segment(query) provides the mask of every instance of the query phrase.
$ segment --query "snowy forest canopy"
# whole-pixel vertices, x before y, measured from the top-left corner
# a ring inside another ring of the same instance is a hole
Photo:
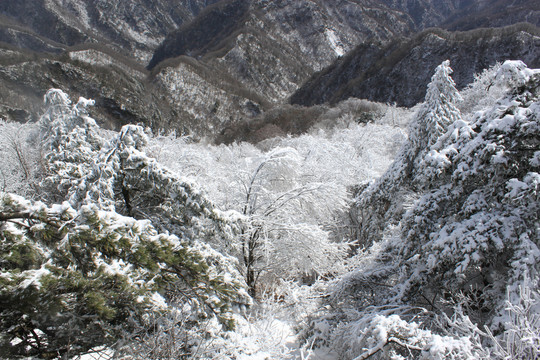
[[[45,94],[46,111],[37,124],[0,123],[0,357],[72,358],[86,354],[104,358],[147,359],[190,358],[215,359],[535,359],[540,355],[539,226],[540,107],[539,102],[540,71],[529,69],[520,61],[507,61],[477,75],[475,82],[459,93],[452,82],[450,65],[446,60],[435,71],[423,103],[410,110],[377,104],[370,123],[357,122],[360,99],[341,102],[305,135],[265,140],[258,144],[211,145],[170,134],[154,134],[139,126],[127,125],[119,132],[102,130],[89,115],[93,101],[81,98],[74,105],[67,94],[55,88]]]

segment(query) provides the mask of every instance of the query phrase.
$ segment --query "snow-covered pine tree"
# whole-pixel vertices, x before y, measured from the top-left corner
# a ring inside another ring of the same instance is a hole
[[[318,339],[331,342],[343,358],[432,358],[465,359],[512,358],[536,359],[540,354],[540,318],[531,314],[540,309],[540,236],[538,230],[540,167],[540,70],[527,69],[522,62],[504,62],[493,82],[504,82],[509,92],[492,106],[449,125],[447,131],[419,158],[417,170],[437,174],[423,178],[418,197],[397,224],[387,223],[382,241],[377,242],[356,257],[356,269],[333,285],[329,312],[323,311],[311,329]],[[393,166],[389,171],[401,170],[382,179],[396,179],[387,188],[405,186],[400,178],[409,174],[404,166]],[[482,331],[484,325],[492,330]]]
[[[43,183],[55,195],[45,194],[43,198],[65,200],[61,206],[32,203],[14,195],[2,193],[0,201],[1,301],[3,306],[0,315],[6,356],[29,356],[52,357],[76,355],[99,345],[109,346],[131,327],[144,330],[144,311],[165,312],[188,307],[191,318],[184,325],[197,329],[208,318],[217,318],[228,328],[234,326],[229,313],[232,303],[248,304],[250,299],[244,288],[244,281],[236,269],[237,261],[214,250],[204,242],[229,237],[232,226],[198,190],[141,152],[147,138],[142,128],[135,126],[124,127],[118,136],[106,142],[94,120],[85,115],[84,108],[90,101],[82,99],[75,106],[71,106],[67,94],[53,88],[45,97],[49,108],[41,120],[48,177]],[[152,306],[157,302],[161,304],[160,309]]]
[[[169,232],[190,241],[202,241],[212,243],[226,242],[231,235],[233,224],[227,221],[215,207],[194,185],[183,180],[148,156],[142,150],[149,140],[141,126],[125,125],[116,136],[106,135],[85,111],[85,107],[93,101],[81,98],[76,105],[71,107],[69,97],[62,90],[52,89],[46,93],[45,100],[49,107],[41,120],[43,131],[43,141],[49,174],[44,183],[49,188],[57,188],[76,210],[84,205],[94,204],[105,210],[115,211],[122,215],[151,220],[154,226],[161,232]],[[112,137],[107,142],[106,136]]]
[[[5,357],[30,356],[45,358],[71,357],[102,345],[112,346],[121,334],[134,327],[144,328],[146,313],[174,311],[174,305],[190,306],[192,327],[203,318],[216,316],[229,327],[233,325],[229,312],[231,303],[239,301],[245,292],[235,268],[227,268],[222,263],[219,269],[207,260],[221,257],[206,245],[188,243],[173,235],[161,234],[147,220],[137,220],[99,209],[94,205],[85,205],[76,211],[67,202],[49,207],[42,203],[34,203],[12,194],[0,193],[0,232],[1,244],[0,281],[1,355]]]
[[[461,118],[460,112],[456,105],[462,99],[451,76],[452,72],[449,60],[446,60],[436,68],[435,72],[428,85],[423,108],[419,114],[416,121],[413,122],[409,137],[409,141],[415,150],[420,151],[427,149],[434,144],[441,135],[445,133],[448,126]]]
[[[47,199],[54,202],[62,202],[70,190],[77,186],[78,182],[89,173],[97,154],[103,146],[105,141],[99,132],[99,128],[95,121],[87,115],[86,107],[94,104],[93,100],[88,100],[81,97],[77,104],[73,105],[67,94],[59,89],[49,89],[43,98],[47,109],[40,119],[41,143],[45,159],[46,176],[42,183],[43,190],[42,195]]]
[[[417,271],[409,277],[408,293],[424,294],[435,305],[441,301],[457,301],[463,294],[473,296],[479,301],[467,315],[482,323],[491,321],[498,314],[503,314],[507,288],[515,292],[526,276],[532,276],[537,287],[540,234],[537,227],[539,207],[538,188],[540,182],[538,157],[540,153],[539,92],[540,72],[527,69],[522,62],[508,62],[502,65],[494,81],[506,81],[511,91],[490,108],[472,115],[469,121],[457,121],[449,127],[447,132],[424,158],[421,171],[440,174],[426,183],[427,191],[402,221],[405,241],[404,257],[413,257],[408,264]],[[415,257],[420,251],[424,256]]]
[[[407,206],[422,188],[425,174],[420,169],[420,163],[431,146],[435,145],[438,139],[446,130],[448,126],[461,118],[460,110],[455,106],[457,102],[461,101],[461,97],[450,74],[452,73],[448,59],[436,68],[435,72],[427,89],[425,101],[409,125],[409,137],[398,154],[395,160],[383,176],[370,184],[365,184],[359,188],[354,212],[359,214],[359,222],[358,243],[360,247],[368,246],[375,241],[380,240],[384,228],[388,222],[397,222],[404,212]]]

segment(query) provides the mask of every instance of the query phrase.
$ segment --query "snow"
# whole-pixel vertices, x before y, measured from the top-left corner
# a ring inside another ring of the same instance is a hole
[[[25,279],[20,283],[19,288],[24,289],[32,285],[39,289],[41,286],[41,278],[47,275],[51,272],[46,268],[52,261],[50,261],[47,263],[42,265],[40,269],[34,270],[27,270],[21,273],[21,277]]]
[[[100,347],[95,348],[91,349],[88,353],[78,356],[72,360],[94,360],[113,359],[115,355],[115,354],[114,350],[109,348],[100,346]]]
[[[529,69],[522,61],[518,60],[507,60],[500,67],[497,73],[495,78],[497,81],[505,83],[508,86],[520,86],[524,84],[530,80],[533,75],[540,73],[540,69]]]
[[[430,276],[442,274],[457,283],[471,274],[489,269],[498,282],[490,284],[490,291],[499,293],[499,298],[487,299],[497,306],[507,282],[510,291],[532,273],[540,257],[535,230],[526,227],[538,206],[540,151],[523,151],[529,158],[517,158],[511,141],[537,135],[537,108],[508,95],[491,109],[463,116],[449,103],[450,114],[429,110],[429,106],[439,106],[438,87],[430,86],[432,104],[420,109],[420,114],[439,127],[430,129],[438,133],[431,139],[410,137],[409,141],[424,141],[424,148],[417,149],[420,160],[411,166],[432,175],[412,180],[410,194],[397,194],[404,202],[398,205],[405,214],[384,229],[381,240],[344,262],[342,255],[327,238],[338,217],[352,217],[348,189],[363,181],[372,181],[369,190],[383,184],[372,180],[386,169],[404,136],[402,128],[379,123],[358,125],[341,118],[346,127],[320,128],[302,136],[271,140],[259,145],[240,144],[216,146],[163,139],[150,139],[140,126],[125,126],[103,154],[109,159],[115,154],[128,164],[124,172],[142,168],[135,176],[144,186],[164,192],[161,207],[183,204],[195,212],[184,215],[191,226],[203,229],[209,224],[199,213],[237,222],[244,232],[256,229],[262,233],[260,259],[266,273],[261,278],[270,297],[252,305],[243,288],[237,293],[247,299],[234,315],[237,329],[225,334],[212,318],[205,329],[217,343],[214,358],[267,359],[366,357],[373,351],[381,351],[396,359],[404,357],[393,352],[390,342],[418,353],[425,359],[443,359],[458,354],[478,355],[471,324],[463,336],[456,320],[456,328],[430,327],[435,318],[419,307],[409,308],[407,302],[411,286],[421,284],[429,297]],[[133,249],[141,245],[141,232],[151,244],[168,243],[175,248],[198,254],[209,264],[218,263],[207,275],[209,280],[234,285],[243,270],[242,243],[235,238],[211,239],[196,236],[188,242],[167,232],[158,234],[150,219],[137,220],[100,207],[88,196],[88,202],[80,207],[77,231],[94,230],[85,220],[98,217],[109,242],[119,241],[126,230],[133,238]],[[13,209],[28,207],[34,213],[45,209],[51,215],[66,215],[74,219],[77,213],[68,202],[48,206],[1,193],[14,202]],[[126,276],[135,269],[123,260],[97,257],[94,263],[103,274]],[[339,279],[326,287],[323,295],[313,293],[320,282],[302,289],[293,281],[312,271]],[[536,74],[517,63],[505,63],[501,68],[501,79],[522,82]],[[22,271],[19,288],[40,287],[41,279],[50,273],[47,262],[41,268]],[[69,107],[69,96],[54,88],[46,94],[48,105]],[[155,291],[139,298],[141,302],[148,300],[158,309],[168,308],[167,300]],[[308,329],[316,334],[306,345],[295,327],[313,321]],[[27,228],[2,223],[0,229],[22,239]],[[399,183],[406,162],[389,169],[388,181]],[[490,268],[492,259],[504,256],[509,275]],[[176,173],[188,175],[205,190],[190,189]],[[451,82],[443,76],[450,69],[445,61],[433,80]],[[207,304],[219,305],[223,300],[213,292],[203,297]],[[159,150],[161,163],[149,157],[148,141]],[[94,102],[81,97],[75,107],[81,110]],[[327,37],[336,48],[338,41],[334,31],[327,29]],[[218,210],[200,201],[203,195],[217,204]],[[185,302],[176,312],[197,312]],[[76,147],[89,154],[96,154],[89,144]],[[86,183],[74,182],[71,187],[86,191]],[[119,169],[112,167],[103,171],[112,177]],[[46,229],[42,223],[29,228],[36,232]],[[139,286],[153,285],[152,281],[138,279]],[[14,276],[0,271],[0,277],[11,281]],[[199,290],[207,287],[208,283],[198,279]],[[459,208],[449,215],[446,210],[457,204]],[[178,83],[172,82],[177,92],[184,91]],[[523,336],[523,342],[531,342],[532,336]],[[175,172],[167,170],[162,163],[170,165]],[[159,190],[159,180],[168,185]],[[68,245],[70,238],[66,237],[61,245]],[[229,252],[223,255],[212,247]]]
[[[84,30],[92,28],[86,7],[83,2],[76,0],[46,0],[45,5],[48,9],[59,17],[66,24],[80,30]],[[73,9],[76,14],[70,14],[70,11],[66,9]]]
[[[325,34],[328,41],[329,42],[332,49],[335,53],[336,55],[342,57],[345,53],[345,51],[341,42],[338,38],[334,30],[327,28],[325,30]]]
[[[151,301],[154,306],[158,309],[164,310],[168,308],[168,305],[166,299],[160,294],[156,292],[152,294]]]

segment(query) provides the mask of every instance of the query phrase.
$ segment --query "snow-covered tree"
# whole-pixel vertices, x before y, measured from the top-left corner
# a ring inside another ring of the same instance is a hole
[[[537,320],[530,317],[531,309],[540,306],[536,297],[524,294],[522,288],[538,295],[539,281],[540,237],[538,233],[540,142],[539,103],[540,71],[527,69],[521,62],[505,62],[499,69],[493,81],[505,81],[508,93],[488,108],[457,120],[427,149],[418,149],[419,156],[409,168],[400,156],[384,176],[360,196],[368,196],[371,204],[378,191],[392,189],[393,194],[414,190],[415,195],[390,223],[383,223],[382,238],[350,261],[353,270],[331,286],[330,311],[322,311],[311,327],[312,337],[329,343],[343,349],[343,358],[359,358],[400,356],[404,358],[506,358],[504,347],[528,349],[523,358],[537,358],[539,354],[536,340],[516,338],[516,324],[527,324],[520,333],[538,334]],[[415,330],[420,323],[430,331],[429,341],[421,344],[422,335]],[[402,198],[388,199],[387,209],[399,207]],[[413,168],[418,174],[432,174],[419,179],[409,178]],[[444,326],[436,320],[445,314],[449,316]],[[431,112],[425,111],[426,103],[419,113],[430,116]],[[391,341],[393,335],[401,344]]]
[[[41,144],[45,158],[46,176],[42,183],[44,190],[44,196],[53,201],[63,201],[70,190],[74,188],[81,179],[89,173],[98,153],[104,144],[105,140],[99,132],[99,128],[95,121],[87,115],[86,107],[93,105],[93,101],[85,99],[81,97],[76,105],[72,105],[68,95],[60,89],[49,89],[43,98],[47,109],[40,119],[41,137]]]
[[[233,251],[240,259],[250,292],[254,296],[260,281],[270,284],[277,279],[309,275],[313,272],[323,274],[331,270],[332,265],[342,256],[342,245],[331,243],[327,232],[323,230],[317,221],[322,210],[335,206],[339,207],[342,200],[330,185],[314,182],[304,184],[297,180],[300,158],[297,152],[291,148],[277,148],[259,158],[249,159],[252,165],[243,170],[239,169],[236,185],[242,197],[238,203],[241,216],[241,227],[240,234],[233,244]],[[328,201],[336,201],[331,206]]]
[[[445,133],[448,126],[461,118],[461,114],[456,105],[462,99],[460,94],[455,87],[455,83],[450,76],[453,72],[450,66],[449,59],[440,64],[436,69],[427,88],[424,108],[426,113],[421,113],[418,118],[419,121],[413,123],[415,126],[410,139],[418,148],[422,149],[427,148],[435,143],[440,136]]]
[[[258,146],[245,143],[215,146],[191,142],[188,138],[177,139],[172,136],[159,136],[151,139],[149,150],[161,162],[204,186],[209,197],[222,209],[235,210],[243,221],[243,235],[228,246],[221,244],[224,250],[235,255],[245,267],[243,271],[247,275],[247,263],[260,267],[259,288],[263,289],[280,278],[299,278],[314,271],[322,275],[330,268],[332,272],[340,270],[339,262],[329,267],[333,262],[334,256],[322,257],[332,242],[348,242],[355,230],[343,221],[349,204],[346,200],[350,195],[348,189],[355,184],[358,178],[365,179],[380,175],[390,163],[397,146],[404,138],[403,130],[398,127],[377,123],[360,125],[353,122],[339,130],[314,129],[313,133],[295,137],[268,140]],[[251,257],[247,251],[245,262],[241,243],[253,243]],[[271,208],[277,205],[279,210],[264,212],[265,207]],[[283,203],[276,203],[280,199],[289,199]],[[257,230],[262,226],[266,231]],[[255,262],[257,256],[263,257]],[[313,266],[310,271],[306,265]],[[250,234],[255,235],[250,241]]]
[[[409,125],[409,135],[407,140],[389,168],[380,178],[369,184],[362,184],[358,190],[357,202],[354,207],[358,213],[359,233],[358,241],[360,246],[367,246],[381,238],[386,223],[391,222],[396,223],[416,196],[423,186],[425,174],[421,165],[424,156],[446,130],[448,126],[461,118],[460,110],[456,107],[461,98],[450,75],[452,71],[449,65],[449,61],[445,61],[437,67],[427,90],[425,101],[420,107]]]
[[[36,193],[36,188],[40,180],[42,174],[40,153],[36,145],[39,141],[37,138],[37,133],[35,124],[28,123],[24,124],[13,122],[6,122],[0,119],[0,189],[3,191],[8,191],[30,196]]]
[[[502,310],[499,304],[506,291],[505,285],[518,285],[523,276],[537,273],[538,241],[537,223],[538,205],[538,153],[540,126],[538,119],[538,73],[523,67],[515,67],[513,62],[506,62],[499,71],[499,76],[510,68],[516,70],[513,75],[519,85],[489,109],[474,115],[468,122],[457,120],[440,140],[439,145],[426,154],[424,164],[435,168],[441,176],[429,182],[429,190],[419,200],[403,220],[403,231],[406,239],[405,256],[412,256],[422,250],[423,257],[408,261],[415,269],[423,269],[411,277],[410,289],[420,286],[424,287],[428,278],[432,293],[427,297],[452,296],[460,291],[478,291],[482,293],[483,308],[478,309],[478,316],[484,316],[483,311]]]
[[[71,205],[77,209],[84,205],[95,204],[101,208],[139,219],[148,219],[161,231],[170,232],[187,240],[219,242],[211,237],[226,237],[231,235],[230,225],[196,187],[170,171],[145,154],[143,149],[149,139],[141,126],[125,125],[118,134],[112,135],[101,130],[94,120],[88,116],[85,109],[92,101],[81,98],[76,105],[71,106],[68,96],[60,90],[52,89],[46,93],[45,100],[49,107],[41,121],[45,158],[49,173],[43,184],[48,189],[58,189],[55,195],[62,199],[67,198]]]
[[[115,136],[100,129],[84,108],[93,102],[82,98],[72,107],[67,94],[53,88],[44,96],[48,109],[40,121],[44,165],[47,172],[40,195],[43,199],[64,201],[62,205],[49,205],[29,202],[14,195],[3,193],[0,208],[0,245],[4,260],[1,264],[3,310],[0,321],[4,327],[2,341],[9,355],[52,357],[75,355],[100,345],[110,346],[131,329],[138,331],[155,331],[155,323],[145,323],[145,312],[152,311],[163,314],[177,309],[190,314],[190,320],[177,325],[191,327],[185,331],[196,331],[213,318],[229,329],[234,325],[229,311],[233,303],[250,304],[250,297],[244,290],[245,283],[237,269],[237,260],[214,250],[209,244],[225,242],[232,236],[234,225],[193,185],[185,181],[142,152],[148,138],[142,127],[127,125]]]
[[[230,314],[231,304],[248,299],[235,268],[222,263],[218,267],[208,259],[224,259],[209,247],[200,243],[193,244],[172,235],[158,233],[149,221],[121,216],[114,212],[101,210],[94,205],[84,205],[78,211],[66,203],[52,206],[31,202],[12,194],[0,193],[0,260],[1,346],[0,354],[4,357],[31,356],[44,358],[67,357],[79,354],[101,345],[112,346],[122,333],[134,327],[144,327],[147,313],[173,311],[172,305],[190,308],[191,326],[196,326],[201,319],[216,316],[228,327],[233,326]]]

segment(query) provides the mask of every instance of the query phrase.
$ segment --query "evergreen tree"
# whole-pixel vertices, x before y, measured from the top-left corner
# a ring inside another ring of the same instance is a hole
[[[437,67],[427,90],[425,100],[409,125],[409,135],[408,140],[404,145],[387,171],[378,179],[370,184],[365,184],[359,188],[355,207],[359,217],[360,228],[358,241],[360,246],[368,246],[382,237],[383,230],[387,223],[396,223],[403,214],[406,208],[422,189],[424,185],[426,173],[422,163],[430,148],[437,145],[437,140],[445,132],[449,125],[461,119],[461,115],[456,103],[462,99],[450,75],[452,71],[447,60]]]
[[[90,172],[98,153],[104,144],[104,140],[99,132],[99,128],[95,121],[87,115],[86,107],[93,105],[93,101],[81,98],[77,104],[72,105],[68,95],[59,89],[49,89],[43,98],[47,109],[40,119],[41,137],[41,144],[45,159],[46,176],[42,183],[43,195],[50,200],[60,202],[64,200],[69,190],[77,187],[80,180]]]
[[[145,324],[145,311],[167,313],[179,307],[184,311],[189,308],[190,321],[178,325],[198,329],[207,318],[218,318],[225,328],[232,328],[231,305],[235,303],[249,304],[250,298],[246,292],[234,258],[225,256],[211,248],[207,243],[225,241],[232,235],[233,224],[220,216],[220,212],[192,185],[185,182],[142,152],[148,138],[140,126],[127,126],[109,141],[84,108],[93,102],[82,98],[73,107],[67,95],[60,90],[52,89],[44,96],[48,109],[41,119],[42,139],[47,176],[43,182],[45,200],[66,200],[60,205],[33,203],[11,194],[2,193],[0,200],[0,289],[2,346],[5,356],[35,356],[45,358],[68,357],[83,353],[99,345],[111,346],[119,337],[132,329],[143,329],[156,324]]]
[[[448,126],[461,118],[460,112],[456,105],[462,98],[456,88],[453,80],[450,76],[453,72],[449,65],[449,59],[440,64],[436,69],[427,88],[423,109],[417,117],[417,121],[413,122],[410,134],[410,140],[412,147],[419,151],[426,150],[435,143],[440,136],[445,133]]]
[[[42,203],[33,203],[13,194],[1,193],[0,198],[0,284],[1,355],[5,357],[29,356],[52,358],[74,356],[100,345],[112,346],[121,334],[134,327],[144,327],[145,313],[175,311],[170,305],[191,306],[192,327],[201,319],[216,315],[228,328],[233,326],[230,313],[232,303],[248,300],[236,270],[222,263],[218,268],[212,261],[224,258],[206,245],[188,243],[173,235],[159,234],[149,222],[119,215],[113,212],[101,210],[94,205],[85,205],[76,211],[67,202],[49,207]]]
[[[538,219],[538,155],[540,128],[537,115],[539,74],[523,67],[515,66],[515,62],[506,62],[499,71],[497,79],[504,78],[503,73],[512,72],[511,92],[489,109],[473,115],[469,122],[457,121],[449,127],[447,132],[423,159],[421,171],[434,174],[425,185],[427,190],[403,220],[403,233],[406,240],[405,257],[422,251],[423,255],[410,263],[418,272],[410,278],[409,290],[421,288],[428,289],[433,302],[444,296],[455,299],[457,293],[465,294],[475,292],[484,306],[470,315],[482,322],[491,316],[483,312],[502,311],[507,285],[514,291],[526,276],[537,276],[539,236],[536,224]]]
[[[418,196],[395,222],[384,224],[384,236],[367,250],[356,255],[356,269],[334,284],[329,301],[331,310],[320,319],[328,330],[328,324],[335,324],[334,335],[324,330],[318,339],[335,335],[334,346],[344,349],[342,356],[348,358],[380,357],[469,359],[490,357],[490,349],[484,347],[491,342],[498,354],[508,354],[500,358],[536,358],[540,355],[538,317],[530,314],[540,307],[540,235],[538,231],[540,168],[539,153],[540,125],[539,121],[540,71],[527,69],[521,63],[507,62],[500,67],[495,81],[505,81],[510,92],[489,108],[453,122],[427,151],[420,151],[415,171],[434,174],[404,183],[401,177],[410,175],[403,163],[403,157],[396,160],[401,165],[391,167],[380,183],[398,192],[405,186],[414,187]],[[425,334],[419,331],[420,322],[430,332]],[[495,333],[481,331],[484,325]],[[445,340],[440,333],[452,336]],[[319,324],[312,327],[317,334]],[[530,334],[523,337],[514,336],[518,334]],[[429,116],[435,112],[423,111]]]

